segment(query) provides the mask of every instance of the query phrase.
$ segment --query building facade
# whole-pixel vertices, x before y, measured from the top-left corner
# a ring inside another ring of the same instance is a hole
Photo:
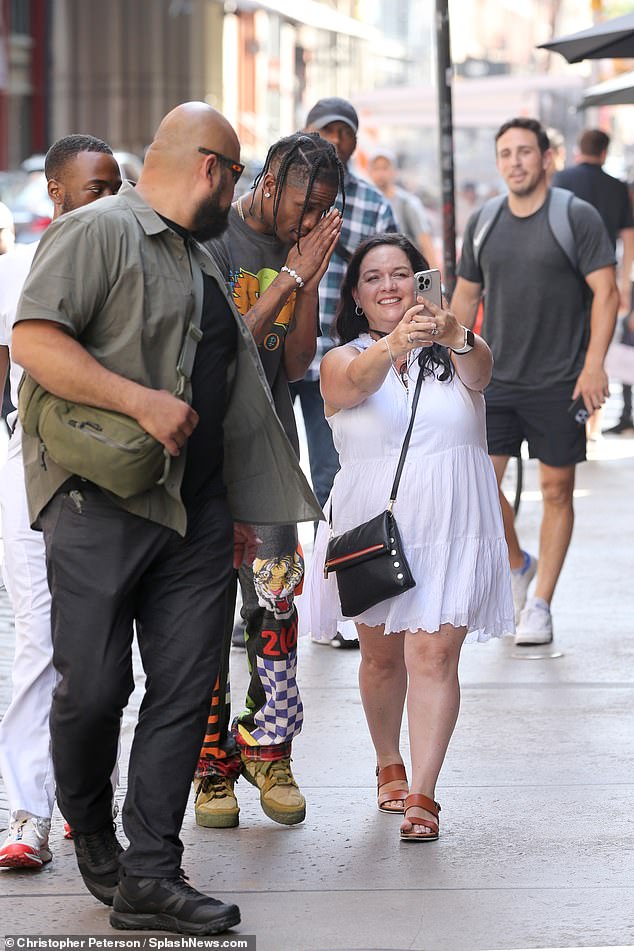
[[[364,0],[144,0],[49,0],[0,0],[0,168],[14,167],[32,153],[42,151],[59,136],[80,130],[103,138],[115,148],[142,154],[162,116],[179,101],[204,100],[223,111],[236,127],[248,158],[262,156],[273,140],[300,127],[307,108],[320,96],[339,95],[353,99],[358,91],[405,78],[409,61],[404,43],[393,36],[388,39],[381,26],[381,8],[364,10]],[[404,7],[416,0],[402,0]]]
[[[0,0],[0,169],[12,168],[31,152],[43,150],[48,140],[47,87],[48,0]]]

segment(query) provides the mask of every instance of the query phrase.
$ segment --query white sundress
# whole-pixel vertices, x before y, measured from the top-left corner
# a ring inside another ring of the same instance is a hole
[[[441,382],[433,375],[423,380],[413,431],[394,508],[394,513],[416,586],[401,595],[378,604],[355,619],[370,626],[385,625],[385,634],[406,630],[436,632],[443,623],[467,627],[467,641],[483,641],[515,631],[508,556],[495,475],[487,450],[484,397],[466,387],[455,372],[452,381]],[[338,412],[328,419],[341,463],[325,508],[327,518],[331,510],[333,534],[340,534],[377,515],[386,508],[411,410],[411,402],[419,367],[415,360],[410,366],[407,389],[393,368],[379,390],[358,406]],[[335,576],[322,577],[329,531],[328,522],[320,522],[303,592],[298,602],[301,631],[318,640],[330,640],[343,620]],[[362,351],[375,344],[369,334],[363,334],[349,344]]]

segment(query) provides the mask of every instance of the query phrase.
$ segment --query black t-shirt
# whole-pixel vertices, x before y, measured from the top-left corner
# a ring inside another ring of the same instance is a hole
[[[574,383],[582,368],[589,337],[589,315],[591,296],[584,277],[598,269],[615,264],[614,252],[606,230],[596,210],[585,202],[576,199],[570,207],[570,218],[577,252],[578,270],[574,270],[552,233],[548,220],[549,195],[545,203],[533,214],[527,217],[513,216],[506,202],[482,245],[478,267],[473,252],[473,238],[479,214],[475,213],[467,224],[458,274],[466,280],[483,285],[486,289],[482,335],[491,348],[494,360],[493,380],[529,389],[565,383]]]
[[[224,446],[223,424],[227,402],[227,368],[237,349],[237,329],[232,312],[216,281],[203,273],[204,292],[201,325],[202,337],[197,346],[191,380],[192,390],[192,406],[199,415],[199,421],[187,443],[187,456],[180,496],[189,513],[210,498],[226,494],[223,478]],[[169,226],[187,241],[189,233],[167,219],[164,219]]]
[[[197,347],[192,376],[192,406],[199,415],[199,422],[187,443],[187,456],[181,491],[182,500],[188,510],[197,507],[208,499],[226,493],[223,478],[224,446],[223,424],[227,402],[227,368],[236,351],[238,333],[234,318],[224,296],[213,278],[203,274],[204,296],[201,328],[203,335]]]
[[[634,221],[628,188],[625,183],[604,172],[600,166],[584,162],[556,173],[553,179],[553,185],[569,190],[582,199],[588,202],[596,208],[605,224],[614,246],[621,230],[634,227]]]

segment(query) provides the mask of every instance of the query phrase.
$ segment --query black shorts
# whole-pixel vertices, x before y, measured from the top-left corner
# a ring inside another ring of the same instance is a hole
[[[568,410],[571,403],[574,384],[561,384],[551,387],[532,390],[516,387],[510,384],[493,382],[485,391],[488,449],[490,456],[518,456],[523,440],[527,441],[530,457],[539,459],[544,464],[555,467],[571,466],[586,459],[586,443],[585,426],[577,424]]]

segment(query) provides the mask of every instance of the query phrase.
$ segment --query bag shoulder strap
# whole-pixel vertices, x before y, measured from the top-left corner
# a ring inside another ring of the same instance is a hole
[[[403,441],[396,472],[390,495],[390,497],[387,509],[391,512],[396,498],[404,464],[408,449],[412,431],[423,379],[423,374],[421,369],[418,376],[412,402],[412,406],[408,428]],[[332,500],[330,500],[328,515],[328,521],[332,532]]]
[[[570,220],[570,208],[573,197],[573,193],[565,189],[557,187],[551,187],[550,200],[548,211],[548,222],[554,237],[557,243],[563,251],[574,270],[578,271],[578,257],[575,239]]]
[[[204,301],[204,288],[202,270],[193,260],[188,244],[187,248],[190,260],[190,265],[195,286],[195,292],[194,297],[198,296],[201,302],[200,308],[195,308],[186,330],[177,364],[177,384],[174,395],[181,398],[185,392],[186,386],[190,382],[194,364],[197,347],[203,335],[201,328],[202,316]]]
[[[394,480],[390,494],[390,499],[388,505],[388,509],[391,513],[396,498],[409,445],[412,432],[423,379],[423,375],[422,368],[419,368],[419,372],[412,402],[412,406],[408,428],[404,438]]]
[[[401,211],[401,215],[402,221],[398,223],[402,226],[402,230],[410,239],[413,243],[417,243],[420,232],[418,226],[419,222],[417,216],[413,214],[412,206],[407,197],[402,200]]]
[[[570,220],[570,208],[574,195],[568,190],[556,187],[552,187],[550,191],[550,197],[548,209],[548,223],[555,240],[566,256],[573,269],[578,271],[578,257],[575,239]],[[498,217],[506,199],[506,195],[500,195],[488,200],[482,207],[478,215],[474,231],[473,242],[473,250],[475,263],[479,268],[479,261],[483,245]]]
[[[476,222],[472,241],[475,264],[479,267],[479,259],[483,245],[507,198],[507,195],[498,195],[488,200],[481,208]]]

